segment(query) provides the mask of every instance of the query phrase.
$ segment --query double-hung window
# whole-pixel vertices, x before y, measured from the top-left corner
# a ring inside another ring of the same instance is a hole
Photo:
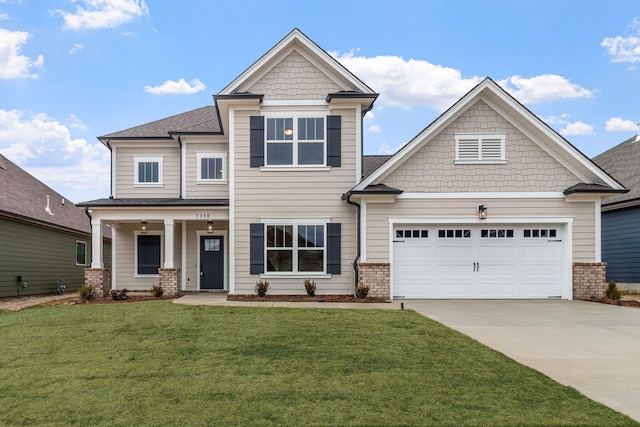
[[[221,183],[226,182],[226,172],[225,168],[226,158],[226,153],[203,153],[200,152],[196,153],[197,159],[197,183]]]
[[[86,242],[82,241],[76,241],[76,265],[80,266],[82,265],[83,266],[87,264],[87,259]]]
[[[155,187],[162,186],[163,180],[163,157],[134,157],[134,185],[140,187]]]
[[[506,134],[455,134],[456,152],[455,161],[457,164],[468,163],[472,164],[483,163],[506,163],[505,150],[505,146]]]
[[[305,166],[309,165],[320,166],[325,165],[325,117],[267,117],[266,122],[266,164],[280,166],[284,165],[297,166]]]
[[[161,266],[162,258],[162,236],[159,234],[136,234],[136,275],[158,275],[158,270]]]
[[[274,272],[309,273],[323,273],[325,269],[325,224],[268,224],[266,228],[266,237],[265,241],[266,249],[266,269],[268,273]]]

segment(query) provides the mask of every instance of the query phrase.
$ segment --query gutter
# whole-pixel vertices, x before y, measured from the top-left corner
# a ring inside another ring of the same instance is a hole
[[[113,200],[113,155],[112,148],[108,137],[105,141],[107,146],[110,151],[110,194],[109,198]]]
[[[359,275],[358,262],[360,258],[361,254],[361,205],[358,203],[351,200],[352,192],[350,191],[343,195],[342,199],[348,203],[356,207],[357,217],[357,253],[355,258],[353,262],[353,266],[355,274],[354,294],[359,282]]]
[[[90,231],[90,238],[93,246],[93,233],[92,220],[92,216],[89,210],[89,206],[85,207],[85,213],[89,219]],[[92,259],[91,262],[89,265],[90,268],[92,264],[93,264]],[[91,257],[93,260],[93,253],[91,253]]]

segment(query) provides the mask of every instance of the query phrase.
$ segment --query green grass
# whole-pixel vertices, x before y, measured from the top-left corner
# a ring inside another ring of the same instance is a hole
[[[470,339],[410,311],[339,310],[210,307],[191,307],[162,302],[128,304],[39,307],[16,312],[0,311],[0,425],[49,425],[192,426],[347,425],[386,426],[402,425],[551,426],[559,425],[576,426],[638,425],[634,421]]]

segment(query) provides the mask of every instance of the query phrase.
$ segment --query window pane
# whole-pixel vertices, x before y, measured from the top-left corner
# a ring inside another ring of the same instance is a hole
[[[267,161],[269,165],[293,165],[293,143],[267,143]]]
[[[324,143],[300,143],[298,146],[298,164],[324,164]]]
[[[82,265],[86,264],[86,243],[82,242],[76,242],[76,264]]]
[[[315,121],[316,122],[315,137],[316,140],[323,140],[324,138],[324,119],[322,118],[316,118]]]
[[[161,237],[158,235],[138,235],[138,274],[158,274],[158,270],[160,267],[160,243]]]
[[[150,183],[159,182],[158,174],[159,170],[159,166],[158,162],[138,162],[138,182],[143,183]]]
[[[323,271],[323,250],[299,250],[298,253],[298,272],[319,272]]]
[[[283,271],[288,272],[294,271],[292,269],[292,250],[267,250],[267,272]]]
[[[215,158],[214,161],[214,174],[213,179],[217,179],[220,180],[223,178],[222,173],[223,164],[222,163],[223,158]]]
[[[298,139],[301,140],[307,140],[307,120],[303,118],[299,118],[298,121]]]

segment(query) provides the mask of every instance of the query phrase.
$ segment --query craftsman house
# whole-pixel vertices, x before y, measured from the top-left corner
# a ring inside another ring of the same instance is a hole
[[[315,279],[318,293],[351,294],[357,281],[371,286],[370,295],[399,298],[579,298],[604,283],[604,265],[600,261],[600,198],[626,189],[492,81],[485,79],[389,159],[363,157],[363,117],[372,107],[377,94],[296,28],[216,95],[209,106],[99,137],[112,153],[112,197],[81,203],[92,211],[93,247],[92,267],[86,270],[87,282],[106,288],[148,289],[159,282],[169,292],[216,290],[242,294],[252,294],[257,280],[269,280],[272,293],[304,293],[303,279]],[[99,231],[105,222],[113,228],[113,269],[106,269]]]

